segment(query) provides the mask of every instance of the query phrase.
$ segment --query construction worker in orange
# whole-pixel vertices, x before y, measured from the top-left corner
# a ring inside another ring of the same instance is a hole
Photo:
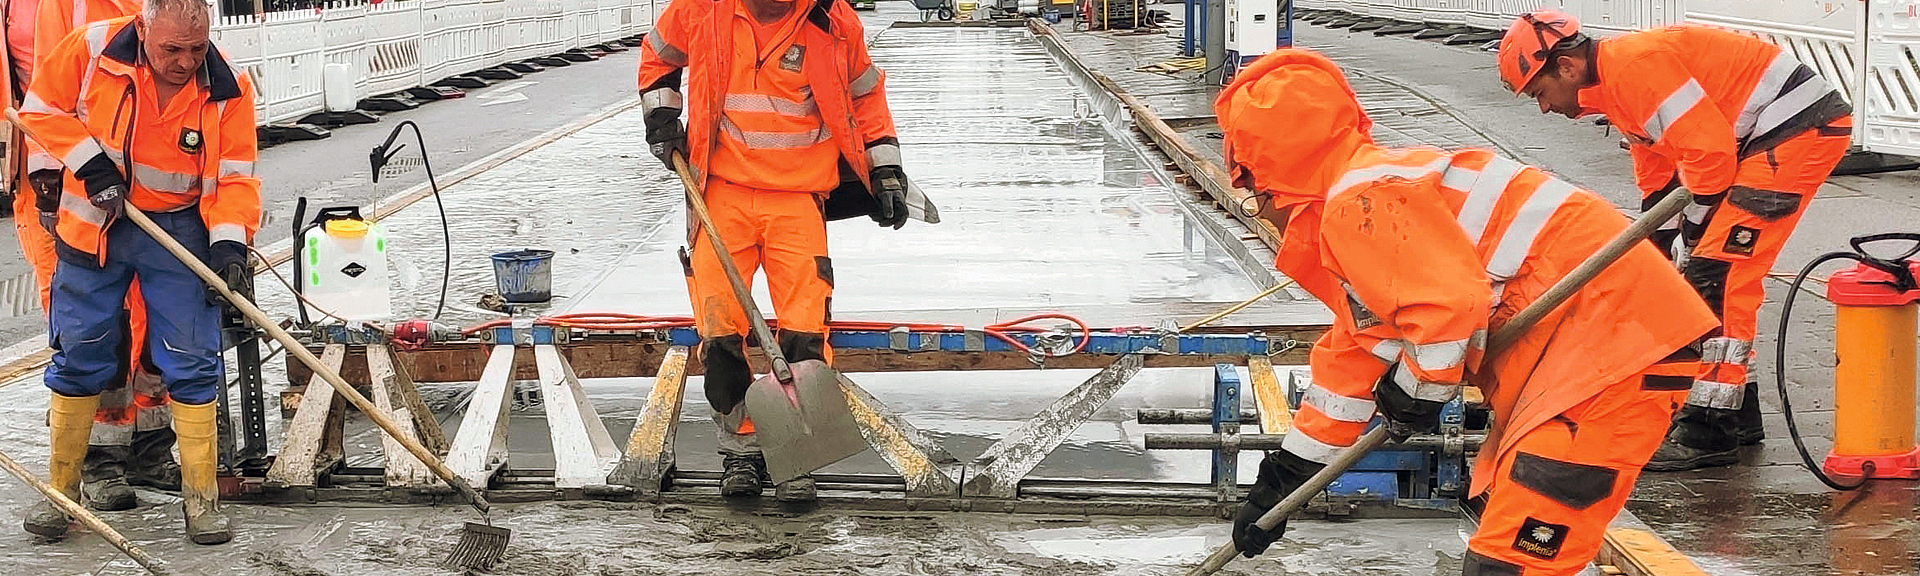
[[[1723,329],[1698,342],[1701,368],[1668,437],[1647,468],[1661,472],[1733,464],[1738,446],[1760,442],[1763,436],[1756,388],[1749,375],[1759,310],[1765,298],[1763,282],[1811,200],[1847,151],[1853,124],[1850,104],[1812,69],[1774,45],[1752,36],[1705,26],[1684,25],[1595,39],[1583,34],[1575,17],[1549,9],[1520,15],[1500,43],[1498,72],[1509,90],[1536,99],[1542,111],[1573,117],[1602,113],[1627,138],[1647,207],[1683,187],[1694,200],[1679,225],[1684,252],[1678,259],[1681,270],[1722,321]]]
[[[931,205],[906,178],[885,91],[884,73],[869,60],[861,22],[846,3],[833,0],[674,0],[662,14],[643,48],[638,78],[650,151],[671,169],[675,157],[684,156],[702,187],[718,233],[750,287],[754,271],[764,269],[778,320],[777,344],[749,341],[749,325],[712,248],[688,215],[688,248],[680,253],[700,335],[706,397],[713,409],[725,468],[720,491],[729,497],[757,497],[767,481],[765,462],[742,402],[754,375],[746,360],[748,345],[778,345],[788,361],[832,360],[827,334],[834,275],[827,248],[826,220],[865,214],[884,227],[900,228],[909,218],[938,221]],[[776,487],[777,499],[812,500],[816,491],[812,478],[801,477]]]
[[[141,210],[195,256],[231,279],[250,271],[247,246],[260,221],[259,179],[252,174],[257,152],[252,82],[211,45],[209,6],[197,0],[151,0],[137,15],[95,22],[70,33],[42,56],[21,114],[26,126],[66,168],[55,229],[57,261],[50,303],[52,361],[44,381],[53,392],[48,421],[51,431],[50,484],[78,498],[82,461],[100,397],[125,361],[120,345],[126,338],[124,303],[135,275],[151,316],[144,342],[173,403],[173,430],[177,433],[186,534],[197,544],[217,544],[232,538],[226,517],[220,512],[215,474],[216,402],[221,379],[220,312],[204,283],[153,238],[122,216],[128,204]],[[43,502],[29,513],[25,528],[36,534],[58,538],[69,527],[60,511]]]
[[[90,508],[107,511],[128,510],[139,504],[133,485],[145,486],[165,490],[179,489],[179,467],[172,454],[175,443],[165,386],[150,358],[143,359],[146,309],[138,294],[137,279],[127,298],[128,337],[123,367],[103,393],[82,470],[83,495]],[[17,217],[15,223],[23,253],[34,270],[45,310],[56,259],[49,223],[56,220],[63,166],[36,143],[20,137],[14,145],[23,145],[27,153],[15,174],[25,175],[26,185],[14,189],[38,191],[15,196],[15,214],[32,215],[37,209],[41,217]],[[10,13],[22,5],[29,6],[24,24],[9,20],[9,42],[26,37],[26,51],[13,50],[18,76],[30,81],[35,55],[49,53],[56,44],[76,28],[95,21],[135,14],[139,9],[138,1],[104,0],[29,0],[10,4]]]
[[[1628,226],[1628,221],[1599,196],[1486,150],[1390,149],[1372,142],[1370,121],[1336,64],[1315,52],[1288,48],[1265,56],[1243,71],[1215,102],[1234,184],[1262,197],[1260,216],[1283,231],[1276,266],[1335,312],[1335,323],[1310,351],[1311,380],[1281,450],[1269,452],[1233,530],[1237,547],[1248,557],[1262,553],[1285,529],[1258,529],[1256,519],[1357,440],[1379,412],[1395,438],[1435,429],[1441,408],[1468,383],[1483,389],[1494,418],[1472,474],[1470,496],[1485,497],[1480,527],[1467,544],[1465,575],[1570,576],[1583,570],[1598,552],[1606,527],[1627,500],[1642,466],[1659,445],[1673,408],[1673,391],[1690,380],[1666,364],[1716,322],[1682,277],[1649,244],[1634,248],[1505,350],[1486,356],[1485,338]]]

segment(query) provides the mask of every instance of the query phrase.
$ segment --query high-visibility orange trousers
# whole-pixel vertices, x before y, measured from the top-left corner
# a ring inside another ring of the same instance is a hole
[[[57,260],[53,237],[40,222],[32,188],[22,177],[13,201],[15,229],[22,254],[32,268],[43,312],[50,309],[51,281]],[[95,416],[95,445],[127,445],[142,411],[152,412],[154,408],[167,405],[163,387],[157,395],[151,392],[129,394],[126,390],[131,378],[121,378],[104,392]],[[146,310],[138,291],[136,278],[127,298],[130,337],[124,340],[129,347],[126,375],[140,368],[139,359],[145,343]],[[147,418],[157,426],[165,427],[165,421]],[[113,440],[124,436],[126,441]]]
[[[1525,434],[1498,460],[1478,531],[1470,538],[1463,573],[1468,576],[1575,576],[1597,556],[1606,529],[1628,499],[1641,469],[1663,441],[1675,404],[1673,390],[1658,376],[1634,376],[1618,383]]]
[[[791,363],[812,359],[831,362],[831,350],[826,341],[833,281],[821,195],[811,192],[773,191],[740,186],[717,178],[708,178],[704,196],[714,224],[743,280],[751,287],[755,272],[764,270],[778,326],[776,338],[782,352]],[[700,354],[705,370],[704,387],[720,431],[720,449],[722,453],[751,454],[759,452],[746,411],[737,409],[754,377],[746,358],[752,328],[704,232],[693,234],[687,265],[689,291],[702,344]]]
[[[1822,127],[1810,130],[1782,143],[1771,150],[1741,159],[1733,184],[1712,209],[1703,227],[1690,223],[1691,252],[1682,272],[1723,322],[1722,331],[1703,340],[1701,370],[1686,403],[1709,408],[1741,409],[1758,327],[1758,312],[1765,299],[1764,280],[1819,187],[1824,183],[1845,154],[1851,140],[1852,118],[1844,117]]]

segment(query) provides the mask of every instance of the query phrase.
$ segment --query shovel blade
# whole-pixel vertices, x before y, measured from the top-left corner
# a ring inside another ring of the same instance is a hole
[[[790,388],[769,375],[757,379],[749,388],[746,395],[746,406],[767,464],[769,476],[777,484],[808,474],[865,450],[868,446],[840,388],[837,373],[819,360],[807,360],[790,365],[794,379]]]

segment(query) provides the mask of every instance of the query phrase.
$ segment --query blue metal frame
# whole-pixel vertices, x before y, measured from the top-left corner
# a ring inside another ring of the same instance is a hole
[[[1149,352],[1165,354],[1242,356],[1265,355],[1285,348],[1284,342],[1274,343],[1262,334],[1196,334],[1169,336],[1162,333],[1118,333],[1096,332],[1087,337],[1087,345],[1077,354],[1116,355],[1139,352]],[[829,342],[835,349],[868,349],[910,352],[1007,352],[1019,350],[1008,343],[977,331],[957,332],[916,332],[903,331],[836,331],[829,334]],[[667,339],[672,345],[693,346],[701,340],[692,328],[675,328],[668,331]],[[1010,337],[1036,349],[1045,348],[1041,333],[1012,333]],[[1072,337],[1077,341],[1081,336],[1076,334]]]
[[[1215,433],[1239,433],[1239,418],[1242,408],[1242,382],[1234,364],[1219,363],[1215,365],[1214,391],[1212,401],[1211,423]],[[1214,486],[1223,491],[1223,499],[1238,496],[1229,492],[1238,484],[1239,452],[1235,450],[1217,450],[1213,452],[1211,478]]]
[[[1205,38],[1204,5],[1205,0],[1185,0],[1184,5],[1185,12],[1183,36],[1181,54],[1185,57],[1192,57],[1198,55],[1199,47],[1204,46]]]

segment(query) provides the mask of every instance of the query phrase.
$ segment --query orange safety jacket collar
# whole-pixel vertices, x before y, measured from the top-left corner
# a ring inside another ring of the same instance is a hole
[[[139,60],[141,42],[136,25],[126,25],[116,34],[102,51],[98,66],[101,70],[117,75],[130,77]],[[208,50],[199,75],[207,91],[209,103],[238,98],[241,94],[239,85],[232,70],[216,46],[209,45]]]

